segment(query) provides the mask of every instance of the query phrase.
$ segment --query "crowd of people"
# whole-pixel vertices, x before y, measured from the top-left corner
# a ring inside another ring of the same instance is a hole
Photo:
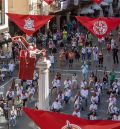
[[[66,105],[73,105],[73,111],[72,115],[79,117],[81,117],[81,113],[85,113],[86,111],[88,119],[93,120],[94,120],[98,119],[100,114],[98,112],[100,107],[103,106],[102,103],[106,103],[107,107],[107,109],[105,109],[106,115],[107,116],[109,116],[103,119],[119,120],[120,114],[120,109],[118,106],[117,99],[119,102],[119,99],[120,81],[116,79],[116,75],[113,70],[108,74],[106,71],[101,79],[101,80],[92,72],[89,76],[87,80],[81,80],[79,83],[79,76],[75,73],[70,77],[65,79],[65,81],[62,77],[60,73],[58,73],[56,74],[54,80],[53,78],[52,85],[51,93],[53,96],[53,93],[57,93],[57,96],[53,102],[51,106],[51,110],[55,112],[64,112],[64,107],[65,109]]]
[[[39,32],[33,36],[29,36],[23,35],[26,40],[31,43],[31,46],[37,45],[41,49],[45,48],[47,52],[47,58],[51,61],[51,65],[50,72],[55,75],[50,87],[51,97],[56,92],[58,97],[55,97],[51,105],[50,110],[57,112],[63,111],[64,113],[64,108],[69,104],[73,105],[73,111],[72,115],[79,117],[81,117],[82,112],[87,112],[88,119],[95,120],[99,118],[98,110],[101,104],[102,106],[102,96],[103,94],[107,96],[106,104],[107,103],[109,108],[105,111],[108,113],[108,118],[103,118],[105,119],[120,120],[120,114],[117,102],[119,94],[119,89],[120,83],[117,79],[113,68],[111,72],[109,73],[105,71],[104,72],[103,76],[99,78],[95,73],[95,69],[98,68],[104,70],[105,64],[104,65],[105,55],[109,56],[112,55],[113,61],[111,64],[118,65],[119,63],[118,53],[119,51],[117,41],[112,33],[111,33],[104,38],[100,39],[94,41],[94,38],[92,34],[88,32],[84,29],[78,29],[76,20],[72,23],[72,27],[67,30],[64,28],[63,30],[54,32],[48,31],[48,33],[43,33]],[[10,124],[11,126],[11,122],[14,127],[16,124],[16,117],[22,115],[22,107],[27,106],[27,103],[33,101],[35,98],[35,94],[37,90],[36,84],[37,85],[38,74],[36,71],[33,80],[21,80],[21,83],[14,84],[8,88],[7,92],[5,97],[1,97],[0,104],[0,113],[2,109],[6,118],[8,118],[8,110],[10,115],[9,119]],[[5,60],[1,60],[0,69],[0,82],[4,81],[7,75],[10,77],[14,77],[17,65],[19,58],[20,50],[24,48],[21,44],[22,40],[17,39],[13,45],[8,45],[7,50],[7,62],[6,59],[6,54],[1,46],[0,51],[0,57],[5,56]],[[60,72],[56,74],[55,67],[57,66],[61,68],[66,67],[73,69],[77,63],[80,67],[81,73],[82,73],[82,77],[75,73],[70,77],[64,79]],[[94,68],[93,72],[91,72],[91,66],[95,67]],[[9,72],[6,75],[5,71]],[[37,104],[35,107],[37,108]]]

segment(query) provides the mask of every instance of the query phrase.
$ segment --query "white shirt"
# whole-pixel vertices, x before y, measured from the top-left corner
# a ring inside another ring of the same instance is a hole
[[[32,84],[32,80],[27,80],[26,83],[28,85]]]
[[[58,94],[58,100],[64,100],[64,94],[60,94],[62,95]]]
[[[87,98],[88,96],[88,90],[86,89],[87,90],[83,89],[81,91],[81,96]]]
[[[23,87],[22,86],[18,86],[17,89],[17,95],[21,95],[23,90]]]
[[[22,94],[21,99],[23,100],[28,98],[28,94],[26,93],[24,94]]]
[[[83,89],[86,85],[87,87],[87,82],[85,81],[81,81],[81,84],[80,84]]]
[[[11,38],[10,34],[7,32],[4,33],[4,37],[7,41],[10,37]]]
[[[61,108],[61,104],[58,100],[58,102],[54,101],[52,105],[52,108],[55,109],[59,110]]]
[[[75,111],[71,114],[74,116],[80,117],[81,115],[80,111],[78,112]]]
[[[82,54],[85,54],[86,52],[86,48],[82,48]]]
[[[7,91],[6,96],[10,96],[8,97],[12,98],[14,97],[14,91]]]
[[[72,41],[72,47],[75,47],[76,45],[76,41]]]
[[[90,111],[96,110],[95,111],[97,110],[97,105],[95,104],[91,104],[89,108]]]
[[[91,102],[94,103],[98,103],[98,96],[92,96],[91,98]]]
[[[77,80],[77,76],[74,76],[73,74],[72,78],[72,82],[76,81]]]
[[[109,100],[109,105],[112,104],[116,104],[116,98],[114,97],[110,97]]]
[[[69,89],[68,88],[65,92],[65,96],[70,97],[71,97],[71,90]]]
[[[64,83],[65,88],[71,87],[69,86],[72,84],[71,80],[65,80]]]
[[[82,103],[82,97],[80,96],[75,96],[75,100],[74,104],[77,105]]]
[[[87,47],[87,51],[88,53],[92,53],[92,48],[91,47]]]
[[[33,87],[31,88],[30,86],[28,89],[28,93],[29,95],[32,94],[34,95],[35,92],[35,88]]]
[[[16,64],[11,63],[9,65],[8,63],[9,69],[9,71],[14,71],[15,65]]]
[[[50,55],[49,58],[51,63],[55,63],[55,60],[53,55]]]
[[[14,110],[12,110],[10,111],[10,115],[12,115],[14,119],[16,118],[17,114],[17,112],[15,108]]]
[[[61,83],[59,79],[55,79],[52,81],[53,87],[57,87],[61,86]]]
[[[98,51],[98,47],[93,47],[93,54],[96,54]]]
[[[98,118],[94,115],[90,115],[90,120],[96,120]]]

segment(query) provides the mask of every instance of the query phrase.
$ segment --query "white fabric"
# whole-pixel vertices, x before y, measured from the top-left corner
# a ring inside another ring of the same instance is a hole
[[[75,110],[72,114],[74,116],[80,117],[81,115],[80,111],[76,112]]]
[[[57,101],[53,102],[52,107],[54,109],[55,109],[59,110],[61,107],[61,103],[59,102],[55,102]]]
[[[60,81],[59,79],[54,79],[52,82],[53,87],[57,87],[61,86]]]
[[[65,88],[66,88],[70,87],[72,83],[71,80],[65,80],[64,83]]]
[[[16,64],[11,63],[9,65],[8,63],[9,69],[9,71],[14,71],[15,65]]]
[[[49,58],[51,63],[55,63],[55,59],[53,55],[50,55]]]
[[[89,97],[88,96],[88,90],[86,89],[87,90],[83,89],[81,91],[81,96],[85,98]]]
[[[65,92],[65,96],[70,97],[71,97],[71,90],[69,89],[68,88]]]

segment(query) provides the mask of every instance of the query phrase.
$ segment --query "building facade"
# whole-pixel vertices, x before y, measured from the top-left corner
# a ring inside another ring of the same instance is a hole
[[[0,33],[5,32],[3,31],[8,30],[8,18],[6,14],[8,11],[8,0],[0,0]]]
[[[8,11],[11,13],[24,14],[29,14],[29,0],[8,0]]]

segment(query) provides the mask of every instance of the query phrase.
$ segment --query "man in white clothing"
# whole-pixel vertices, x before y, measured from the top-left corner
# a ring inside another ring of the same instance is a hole
[[[66,88],[67,88],[71,86],[72,82],[68,77],[64,82],[65,89]]]
[[[54,55],[52,53],[49,57],[51,63],[51,67],[54,73],[54,71],[55,59]]]
[[[81,114],[79,109],[77,109],[73,111],[72,115],[75,116],[79,117],[80,119]]]
[[[57,89],[57,92],[59,92],[61,84],[61,81],[56,77],[55,77],[52,82],[51,94],[53,90],[53,89]]]
[[[88,94],[89,93],[87,88],[85,86],[81,91],[81,95],[82,97],[85,101],[85,105],[87,106],[87,102]]]
[[[72,94],[71,89],[70,88],[66,88],[65,91],[64,95],[64,99],[65,103],[69,103],[67,102],[69,101]]]
[[[15,64],[12,62],[11,61],[8,65],[10,74],[10,77],[13,77],[13,73],[15,68]]]
[[[59,102],[57,98],[53,103],[51,109],[53,110],[51,111],[58,112],[59,112],[62,107],[60,102]]]

